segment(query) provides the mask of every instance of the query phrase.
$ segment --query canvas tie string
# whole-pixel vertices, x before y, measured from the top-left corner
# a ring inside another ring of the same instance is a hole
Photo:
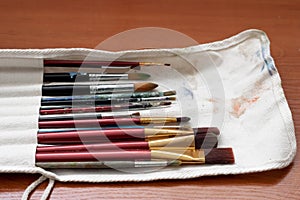
[[[53,188],[55,181],[54,179],[47,178],[47,177],[42,175],[35,181],[28,186],[24,192],[22,198],[22,200],[27,200],[29,199],[29,195],[42,183],[48,179],[49,179],[48,185],[47,186],[43,193],[42,197],[41,195],[41,200],[46,200],[49,196]]]

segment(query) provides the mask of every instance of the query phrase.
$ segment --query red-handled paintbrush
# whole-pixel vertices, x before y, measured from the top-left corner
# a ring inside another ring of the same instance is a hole
[[[147,128],[124,128],[120,129],[118,128],[102,130],[86,130],[72,131],[60,132],[38,133],[38,142],[45,144],[70,143],[81,143],[82,141],[87,142],[98,142],[128,140],[126,141],[134,140],[138,140],[143,141],[148,140],[152,138],[166,138],[178,136],[183,135],[194,135],[194,134],[206,136],[207,133],[211,133],[215,135],[219,135],[219,129],[213,127],[209,128],[199,128],[179,130],[177,129],[169,129]]]
[[[209,148],[213,148],[217,146],[218,141],[216,135],[212,133],[203,134],[199,133],[199,134],[195,133],[195,135],[186,135],[178,137],[169,138],[163,139],[158,138],[160,137],[154,138],[148,138],[147,141],[127,141],[115,142],[95,143],[95,141],[90,141],[94,143],[90,144],[84,143],[86,144],[65,145],[43,146],[37,146],[37,152],[64,152],[73,151],[77,152],[81,151],[105,151],[109,150],[132,149],[151,149],[151,150],[163,147],[166,148],[179,148],[177,147],[191,149]],[[143,138],[140,139],[143,140]]]
[[[171,151],[157,150],[144,150],[134,151],[136,150],[128,151],[116,151],[90,152],[74,152],[52,153],[36,153],[36,162],[62,162],[85,161],[111,161],[134,160],[145,160],[158,159],[175,160],[179,160],[186,163],[193,164],[234,164],[234,157],[233,152],[231,148],[214,148],[216,149],[202,150],[204,149],[197,150],[193,150],[175,149]]]
[[[166,106],[171,105],[171,102],[158,102],[152,103],[146,102],[148,103],[134,103],[115,105],[102,106],[98,106],[92,107],[93,106],[87,107],[74,107],[71,105],[67,105],[66,107],[62,106],[58,106],[57,108],[43,108],[43,106],[40,110],[40,114],[42,115],[55,114],[61,114],[78,113],[82,113],[101,112],[118,111],[125,110],[140,109],[144,109],[161,106]]]
[[[120,67],[124,67],[129,66],[133,68],[135,67],[142,66],[170,66],[170,64],[166,64],[150,62],[140,62],[120,61],[109,61],[81,60],[44,60],[44,66],[49,67],[49,66],[54,67],[85,67],[100,68],[108,66]]]
[[[95,119],[75,120],[53,121],[40,121],[39,124],[39,128],[59,128],[78,127],[97,126],[95,125],[101,126],[122,125],[126,125],[147,124],[156,124],[175,123],[186,122],[190,120],[190,118],[186,117],[137,117],[133,117],[129,118],[117,118],[99,119]]]

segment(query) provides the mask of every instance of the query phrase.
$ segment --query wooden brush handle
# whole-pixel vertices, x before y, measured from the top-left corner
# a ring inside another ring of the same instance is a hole
[[[49,144],[58,143],[85,142],[97,142],[102,141],[107,142],[111,140],[133,139],[137,139],[144,140],[145,136],[143,128],[139,128],[135,129],[117,129],[99,130],[75,131],[65,132],[43,133],[38,134],[38,142],[46,144],[45,143]]]
[[[138,118],[109,118],[105,119],[95,119],[77,120],[73,120],[53,121],[40,121],[39,124],[39,128],[65,128],[80,127],[85,126],[83,127],[91,126],[95,127],[100,126],[119,125],[135,125],[140,123],[140,119]]]
[[[151,158],[151,152],[148,150],[141,150],[137,151],[107,151],[91,153],[87,152],[79,152],[65,153],[67,152],[61,153],[37,153],[36,156],[36,162],[57,162],[82,161],[111,161],[116,160],[114,161],[131,160],[139,160],[137,159],[146,160],[150,160]]]
[[[100,151],[111,150],[132,149],[143,149],[148,150],[149,148],[148,142],[144,141],[130,141],[126,142],[122,141],[124,142],[114,142],[99,144],[88,144],[68,145],[47,146],[45,146],[37,147],[37,153],[44,153],[49,152],[47,153],[54,152],[77,152]]]

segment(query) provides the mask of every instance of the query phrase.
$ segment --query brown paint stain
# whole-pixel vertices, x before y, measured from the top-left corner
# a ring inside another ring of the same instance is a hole
[[[238,118],[245,113],[246,110],[254,103],[260,98],[256,96],[257,97],[251,98],[249,99],[242,96],[243,97],[236,98],[231,100],[232,104],[232,110],[231,114],[235,117]]]
[[[216,99],[210,98],[206,100],[212,103],[216,103],[218,101]]]
[[[208,98],[207,101],[212,103],[213,105],[213,113],[217,113],[219,110],[218,105],[217,107],[218,100],[213,98]]]

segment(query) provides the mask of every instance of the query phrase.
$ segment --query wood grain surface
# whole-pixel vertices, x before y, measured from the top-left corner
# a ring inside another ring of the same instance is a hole
[[[31,0],[23,1],[11,0],[13,1],[0,1],[0,48],[29,48],[82,47],[93,48],[110,36],[129,29],[144,27],[162,27],[172,29],[183,33],[191,37],[200,43],[204,43],[223,39],[249,28],[263,29],[268,35],[271,41],[271,50],[281,77],[284,90],[293,114],[297,138],[300,130],[300,66],[300,0],[249,0],[241,1],[237,0],[219,1],[176,0],[154,1],[125,0],[113,1],[96,0],[84,1],[74,0],[48,1]],[[300,199],[300,154],[298,153],[293,164],[284,169],[252,174],[228,176],[205,177],[188,180],[160,181],[136,183],[115,183],[95,184],[73,183],[56,183],[50,199],[207,199]],[[38,178],[38,175],[18,174],[0,174],[0,199],[20,199],[25,188],[33,181]],[[32,199],[39,199],[46,185],[44,182],[32,196]],[[188,46],[188,42],[180,44],[174,44],[174,47]],[[120,50],[123,46],[114,46],[109,50]]]

